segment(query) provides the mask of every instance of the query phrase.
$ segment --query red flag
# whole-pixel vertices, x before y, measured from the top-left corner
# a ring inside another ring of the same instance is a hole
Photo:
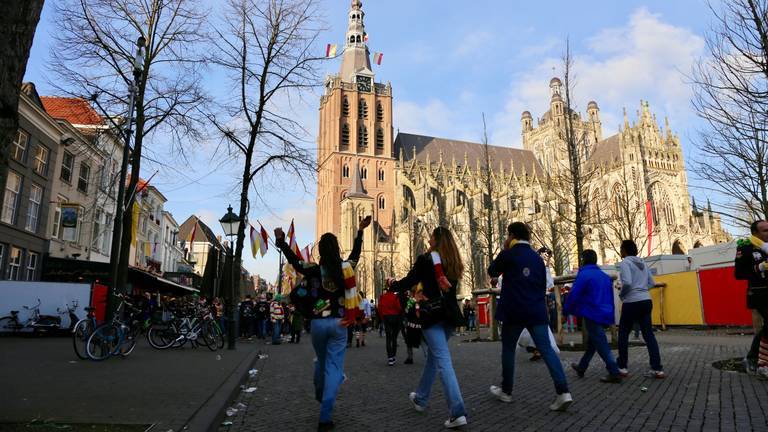
[[[308,244],[302,251],[302,257],[305,262],[311,262],[311,254],[310,247]]]
[[[195,237],[197,228],[197,222],[195,219],[195,222],[192,233],[191,232],[191,237],[189,242],[190,244],[194,242]]]
[[[648,230],[647,233],[647,244],[648,242],[647,256],[650,256],[652,243],[653,227],[652,201],[648,200],[645,204],[646,216],[646,221]]]
[[[268,249],[268,233],[260,223],[260,235],[262,239],[261,244],[261,255],[263,256],[267,253]]]

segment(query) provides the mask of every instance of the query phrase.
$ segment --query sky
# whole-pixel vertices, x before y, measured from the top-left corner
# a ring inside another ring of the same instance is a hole
[[[561,76],[562,56],[568,39],[574,60],[575,87],[574,92],[575,109],[583,112],[590,99],[598,102],[605,137],[616,132],[622,120],[625,107],[632,122],[645,99],[661,123],[666,115],[673,130],[680,135],[687,160],[695,153],[696,130],[701,125],[691,108],[692,89],[686,77],[695,61],[704,54],[704,36],[713,19],[705,3],[697,0],[655,1],[605,0],[585,2],[553,1],[363,0],[369,49],[384,53],[381,66],[374,66],[377,82],[391,82],[393,89],[394,130],[478,142],[482,134],[482,115],[486,116],[490,141],[494,145],[520,147],[520,115],[526,109],[537,119],[548,109],[548,81],[554,76]],[[236,186],[238,168],[211,157],[210,146],[197,146],[190,166],[180,166],[173,155],[161,152],[167,144],[160,138],[153,145],[171,168],[144,163],[142,175],[146,177],[159,170],[152,183],[169,199],[165,206],[180,224],[194,213],[217,233],[223,233],[218,222],[230,203],[237,209],[239,192]],[[314,241],[314,178],[276,175],[260,180],[257,186],[260,200],[251,200],[250,221],[260,220],[268,231],[295,221],[300,247]],[[51,34],[56,30],[52,2],[46,2],[31,52],[25,80],[35,82],[40,95],[54,95],[48,63],[53,45]],[[318,51],[327,43],[344,44],[349,0],[320,0],[320,8],[327,30],[321,35]],[[320,89],[284,110],[301,121],[313,143],[317,132]],[[244,265],[250,272],[275,281],[279,258],[273,247],[266,257],[254,259],[246,252]],[[204,76],[203,85],[213,94],[227,90],[214,71]],[[339,69],[339,60],[329,60],[322,66],[326,74],[333,74]],[[708,191],[691,186],[691,192],[701,204],[706,201]],[[221,2],[211,1],[212,15],[219,16]]]

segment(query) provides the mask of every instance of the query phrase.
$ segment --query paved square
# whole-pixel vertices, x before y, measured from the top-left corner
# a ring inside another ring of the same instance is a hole
[[[466,343],[467,337],[457,336],[450,341],[454,364],[465,401],[470,424],[462,430],[484,431],[768,431],[768,383],[742,374],[720,371],[711,367],[712,361],[744,355],[750,340],[749,336],[727,336],[722,332],[674,330],[657,334],[668,379],[662,380],[644,379],[640,373],[647,371],[647,352],[644,347],[630,348],[630,367],[633,375],[620,385],[599,383],[598,378],[606,372],[596,355],[585,378],[579,380],[567,365],[581,356],[580,352],[562,352],[561,357],[575,401],[567,413],[550,413],[547,408],[555,396],[554,389],[543,362],[530,363],[525,356],[518,354],[513,404],[502,404],[489,395],[488,386],[500,382],[500,343]],[[369,333],[368,347],[347,349],[345,370],[349,379],[342,387],[334,413],[334,420],[339,431],[439,431],[448,414],[440,383],[436,381],[428,411],[421,415],[411,409],[406,395],[415,388],[424,360],[421,352],[417,352],[415,366],[403,365],[405,351],[398,351],[398,365],[387,367],[384,343],[376,333]],[[245,385],[259,387],[254,393],[242,393],[234,403],[246,405],[226,420],[233,421],[232,427],[221,427],[220,431],[307,431],[316,429],[319,407],[314,400],[311,382],[313,353],[309,338],[306,334],[300,345],[264,346],[269,357],[257,362],[258,374]]]

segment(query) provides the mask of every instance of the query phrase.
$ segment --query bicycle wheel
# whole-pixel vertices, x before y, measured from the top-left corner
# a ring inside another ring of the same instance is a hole
[[[74,327],[72,332],[73,346],[75,352],[78,358],[85,360],[89,358],[87,354],[87,345],[88,339],[93,330],[91,319],[80,319]]]
[[[156,349],[166,349],[171,347],[178,337],[178,332],[174,325],[170,324],[153,324],[149,329],[147,333],[147,339],[150,345],[151,346]]]
[[[20,327],[17,321],[10,316],[5,316],[7,317],[0,318],[0,332],[14,332],[18,331]]]
[[[225,342],[225,337],[223,332],[221,328],[217,322],[212,323],[215,331],[217,335],[217,343],[218,349],[223,349],[226,341]]]
[[[121,342],[118,351],[121,356],[126,357],[131,354],[134,349],[136,345],[138,336],[141,331],[140,327],[136,325],[130,326],[126,325],[121,327]]]
[[[111,323],[107,323],[98,327],[88,338],[86,349],[88,357],[96,361],[101,361],[106,359],[113,355],[118,347],[120,337],[119,332],[119,328]]]
[[[203,343],[208,349],[212,351],[216,351],[219,347],[218,339],[217,338],[216,327],[214,323],[210,321],[204,323],[201,329],[201,336]]]

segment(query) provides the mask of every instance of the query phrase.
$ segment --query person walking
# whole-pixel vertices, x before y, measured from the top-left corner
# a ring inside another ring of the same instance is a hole
[[[573,401],[561,363],[550,342],[546,300],[546,272],[543,260],[530,245],[530,231],[523,222],[514,222],[508,226],[508,238],[505,243],[512,246],[501,251],[488,268],[488,275],[494,278],[503,276],[501,294],[495,318],[501,322],[502,350],[502,382],[500,386],[491,385],[490,393],[503,402],[511,403],[514,378],[516,344],[523,330],[527,329],[547,366],[558,396],[549,408],[554,411],[565,411]]]
[[[355,269],[362,250],[363,230],[370,225],[372,218],[368,215],[359,224],[352,250],[346,261],[342,261],[338,240],[333,233],[324,233],[318,242],[319,263],[308,263],[301,260],[285,241],[285,234],[281,228],[275,228],[275,243],[295,270],[306,278],[313,294],[311,319],[310,334],[316,358],[314,372],[315,399],[320,403],[320,415],[317,431],[321,432],[333,430],[332,414],[339,388],[344,379],[344,365],[346,328],[352,324],[349,316],[359,310],[360,297],[357,291],[355,277]]]
[[[240,336],[244,338],[251,338],[253,333],[254,302],[253,301],[251,295],[246,295],[245,299],[239,304],[240,328]]]
[[[762,317],[762,325],[760,330],[756,331],[749,351],[745,359],[745,365],[748,373],[757,375],[763,379],[768,379],[768,274],[768,262],[768,222],[761,220],[753,223],[750,228],[751,234],[749,239],[738,240],[734,271],[736,279],[747,281],[748,285],[746,303],[748,308]]]
[[[269,320],[269,306],[270,304],[267,300],[266,295],[262,293],[259,297],[258,301],[255,305],[255,321],[257,338],[261,339],[265,339],[268,333],[267,330],[267,323]]]
[[[282,341],[282,324],[285,317],[285,310],[281,301],[281,297],[278,293],[270,305],[270,318],[272,325],[272,345],[280,345]]]
[[[608,383],[621,383],[618,367],[608,343],[605,331],[605,326],[612,325],[615,320],[613,289],[613,280],[597,266],[597,254],[594,250],[588,249],[582,252],[582,265],[572,286],[570,294],[563,308],[566,313],[582,318],[587,331],[588,339],[585,351],[579,363],[572,363],[571,366],[580,378],[583,377],[595,352],[602,358],[606,365],[609,374],[599,380]]]
[[[656,285],[646,264],[638,255],[638,249],[636,243],[632,240],[623,240],[620,249],[622,260],[619,265],[621,286],[619,295],[623,303],[619,323],[618,346],[618,362],[619,372],[622,377],[628,376],[628,354],[629,336],[633,329],[634,323],[638,323],[650,357],[650,369],[644,376],[651,378],[662,379],[666,377],[661,361],[659,347],[652,329],[652,301],[648,290]]]
[[[422,336],[421,324],[417,315],[416,298],[409,289],[404,292],[404,298],[401,297],[401,307],[404,302],[404,315],[402,333],[406,345],[407,357],[404,363],[408,365],[413,364],[413,349],[420,347]],[[421,296],[421,290],[417,286],[416,291],[416,296]]]
[[[296,307],[289,306],[291,311],[291,316],[290,321],[291,325],[290,330],[290,343],[300,343],[301,335],[304,325],[304,318],[300,311]]]
[[[400,331],[402,318],[402,308],[398,296],[394,292],[389,289],[385,289],[384,293],[380,296],[378,303],[378,313],[385,326],[386,338],[387,364],[391,366],[395,365],[397,350],[397,338]]]
[[[464,269],[459,252],[452,234],[447,228],[437,227],[433,231],[429,241],[429,252],[419,256],[406,277],[398,281],[393,279],[387,281],[392,291],[399,292],[409,290],[421,282],[425,300],[418,304],[423,336],[427,352],[426,361],[419,384],[415,392],[410,393],[409,398],[414,409],[420,413],[426,409],[435,377],[439,372],[451,417],[443,423],[446,428],[456,428],[468,423],[463,399],[452,363],[448,340],[456,327],[462,324],[463,318],[456,298],[457,286]]]

